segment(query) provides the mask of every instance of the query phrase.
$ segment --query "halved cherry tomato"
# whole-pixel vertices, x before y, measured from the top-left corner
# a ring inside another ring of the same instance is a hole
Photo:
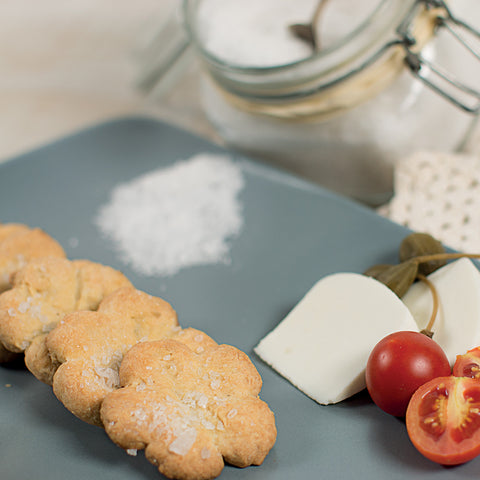
[[[407,409],[406,418],[406,423],[408,434],[413,444],[424,456],[433,461],[445,465],[454,465],[467,462],[480,454],[480,381],[471,378],[450,376],[436,378],[421,386],[413,395]]]
[[[466,353],[462,355],[457,355],[455,363],[453,369],[453,375],[460,377],[480,378],[480,346],[470,350]]]

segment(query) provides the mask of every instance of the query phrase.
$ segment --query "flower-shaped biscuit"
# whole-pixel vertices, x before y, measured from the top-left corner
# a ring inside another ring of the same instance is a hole
[[[118,373],[119,365],[126,351],[139,341],[154,340],[173,335],[179,330],[176,313],[169,303],[157,297],[151,296],[132,287],[124,287],[111,294],[103,300],[96,312],[88,311],[75,312],[66,316],[46,337],[45,344],[54,374],[52,383],[55,395],[76,416],[89,423],[102,426],[100,418],[100,406],[105,396],[113,390],[119,387]]]
[[[0,292],[8,289],[12,287],[11,280],[12,275],[25,265],[30,259],[51,256],[65,258],[65,252],[59,243],[45,232],[38,228],[31,228],[22,224],[9,223],[5,224],[0,224]]]
[[[186,332],[187,341],[179,341],[182,334],[175,338],[137,344],[126,353],[120,367],[120,380],[121,388],[107,395],[102,403],[101,416],[106,432],[114,442],[131,454],[135,454],[138,449],[145,449],[146,457],[166,476],[173,479],[212,479],[220,474],[226,462],[239,467],[261,464],[275,442],[276,432],[274,416],[267,404],[258,397],[262,384],[260,376],[246,354],[229,345],[218,345],[205,334]]]
[[[47,257],[32,260],[14,275],[12,288],[0,294],[0,341],[7,350],[14,352],[25,352],[37,337],[42,336],[54,328],[66,314],[78,310],[95,310],[105,296],[122,286],[130,285],[128,279],[121,273],[109,267],[85,260],[70,261],[63,258]]]
[[[50,256],[61,257],[65,257],[65,252],[59,243],[39,228],[32,229],[22,224],[9,223],[5,224],[0,224],[0,293],[12,287],[11,280],[14,274],[30,260],[34,258]],[[4,363],[15,359],[19,355],[7,350],[0,344],[0,363]]]

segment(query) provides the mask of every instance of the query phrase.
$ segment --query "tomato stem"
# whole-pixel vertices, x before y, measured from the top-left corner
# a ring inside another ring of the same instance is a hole
[[[425,328],[420,332],[431,338],[433,337],[433,331],[432,329],[437,316],[439,303],[438,298],[438,294],[437,290],[434,285],[425,275],[419,274],[418,279],[425,283],[430,290],[432,297],[432,303],[433,303],[431,316],[429,322]]]
[[[480,259],[480,254],[472,253],[439,253],[435,254],[423,255],[411,258],[411,261],[415,262],[417,265],[431,261],[457,259],[462,258]],[[433,330],[432,330],[438,311],[439,302],[438,299],[438,294],[436,289],[432,282],[425,276],[418,273],[417,278],[426,284],[431,291],[433,304],[431,317],[426,327],[420,332],[431,338],[433,337]]]
[[[436,253],[438,254],[433,254],[418,256],[410,259],[418,265],[424,263],[432,261],[465,258],[478,259],[480,258],[480,254],[476,253]],[[432,329],[438,312],[439,301],[438,300],[438,294],[436,289],[432,282],[422,274],[418,274],[417,278],[425,283],[431,291],[433,304],[431,317],[426,327],[420,332],[432,338],[434,333]]]

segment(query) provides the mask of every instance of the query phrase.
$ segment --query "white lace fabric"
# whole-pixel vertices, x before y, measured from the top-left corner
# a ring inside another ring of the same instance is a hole
[[[414,231],[429,233],[445,245],[462,252],[480,253],[480,157],[475,155],[428,152],[419,152],[400,161],[395,167],[394,182],[394,195],[390,201],[377,210],[379,214],[407,227]]]

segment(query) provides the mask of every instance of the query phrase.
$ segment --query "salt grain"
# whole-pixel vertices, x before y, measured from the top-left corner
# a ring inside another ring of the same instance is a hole
[[[95,366],[94,368],[95,372],[99,378],[105,385],[107,387],[111,389],[117,388],[119,385],[119,378],[118,369],[114,369],[110,367]]]
[[[235,408],[234,408],[230,410],[227,415],[227,418],[230,419],[234,418],[238,412]]]
[[[68,243],[69,247],[73,248],[77,248],[79,245],[79,239],[75,237],[72,237],[68,239]]]
[[[202,426],[207,430],[213,430],[215,429],[215,425],[210,421],[205,419],[202,419],[201,422]]]
[[[188,452],[195,442],[197,435],[197,431],[193,428],[187,428],[182,431],[176,439],[169,445],[168,450],[173,453],[184,456]]]
[[[201,451],[201,458],[204,459],[208,459],[211,455],[211,453],[209,449],[205,447],[203,447]]]
[[[18,307],[18,311],[21,313],[26,313],[30,307],[30,303],[28,302],[21,302]]]
[[[210,385],[212,389],[216,389],[220,388],[220,380],[216,379],[215,379],[211,381]]]
[[[240,168],[229,156],[203,153],[165,168],[157,169],[114,188],[108,203],[101,207],[95,219],[95,223],[104,236],[112,242],[122,260],[140,274],[169,276],[191,266],[230,262],[230,242],[240,233],[243,223],[241,208],[238,196],[243,187],[243,178]]]

